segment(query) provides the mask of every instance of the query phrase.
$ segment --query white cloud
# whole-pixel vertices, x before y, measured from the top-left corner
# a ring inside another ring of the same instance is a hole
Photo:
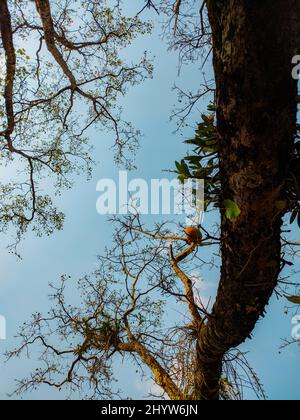
[[[194,285],[195,297],[196,304],[200,307],[209,308],[210,306],[210,295],[208,292],[209,289],[211,289],[211,285],[209,283],[205,282],[200,272],[194,271],[190,274],[190,279],[191,279]]]
[[[136,383],[136,388],[142,393],[146,396],[148,396],[150,395],[154,397],[156,396],[159,398],[161,398],[162,394],[162,388],[155,383],[153,379],[146,379],[144,380]],[[168,399],[167,395],[166,397],[165,395],[164,398]]]

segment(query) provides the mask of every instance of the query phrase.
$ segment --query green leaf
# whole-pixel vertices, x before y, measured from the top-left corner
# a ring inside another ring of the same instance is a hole
[[[188,177],[192,176],[191,175],[189,171],[189,168],[187,164],[183,159],[181,162],[181,173],[187,176]]]
[[[233,201],[228,199],[223,201],[226,209],[226,217],[229,219],[234,219],[240,216],[241,211],[237,204]]]
[[[177,161],[175,161],[175,164],[178,171],[179,173],[181,170],[181,166],[179,162]]]
[[[293,224],[298,214],[298,210],[293,210],[293,211],[290,218],[290,224]]]
[[[178,180],[179,180],[181,184],[183,184],[186,178],[186,176],[182,174],[178,176]]]
[[[276,206],[278,210],[282,210],[286,209],[287,205],[287,201],[285,200],[277,200],[275,203]]]
[[[197,139],[196,141],[194,137],[193,139],[189,139],[184,141],[185,145],[186,144],[198,145]]]
[[[201,166],[200,161],[200,157],[198,156],[192,155],[194,156],[187,156],[186,155],[185,160],[191,163],[192,164],[196,164]]]
[[[210,112],[216,112],[216,106],[213,104],[209,104],[207,108]]]
[[[299,305],[300,305],[300,296],[285,296],[288,301],[294,304]]]

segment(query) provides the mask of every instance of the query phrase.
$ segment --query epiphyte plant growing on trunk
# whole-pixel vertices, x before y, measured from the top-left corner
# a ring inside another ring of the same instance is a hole
[[[62,228],[64,215],[53,206],[51,196],[72,185],[72,173],[87,171],[89,176],[93,164],[89,139],[91,127],[114,132],[115,161],[120,164],[131,165],[140,133],[122,119],[117,99],[125,94],[129,86],[135,85],[151,74],[152,68],[145,55],[137,64],[129,63],[121,56],[122,49],[131,44],[138,35],[148,33],[151,29],[149,23],[143,23],[137,16],[125,17],[117,4],[112,6],[107,2],[77,0],[74,5],[64,0],[51,1],[3,0],[0,5],[1,55],[0,86],[1,91],[0,112],[1,164],[6,167],[6,176],[0,186],[0,199],[1,205],[0,228],[2,232],[14,226],[17,233],[17,243],[30,226],[38,234],[50,234],[53,230]],[[49,194],[42,194],[42,188],[49,188]],[[46,178],[52,180],[50,185],[44,182]]]

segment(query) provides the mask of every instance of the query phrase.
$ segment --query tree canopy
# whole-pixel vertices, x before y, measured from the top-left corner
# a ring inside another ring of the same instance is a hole
[[[114,132],[115,160],[117,164],[132,165],[139,134],[128,122],[122,120],[122,111],[118,105],[118,98],[124,95],[128,88],[142,81],[152,73],[152,67],[144,55],[137,64],[126,63],[126,58],[122,52],[139,35],[148,33],[152,27],[137,16],[125,17],[118,4],[111,6],[105,1],[54,1],[7,0],[0,3],[1,63],[0,85],[1,93],[0,112],[1,162],[6,169],[8,182],[2,181],[0,188],[1,216],[1,230],[5,231],[12,225],[16,228],[18,241],[31,224],[37,234],[49,234],[55,229],[62,229],[64,215],[52,205],[52,193],[42,193],[42,183],[45,178],[52,180],[49,188],[60,194],[63,188],[70,187],[73,179],[71,174],[85,170],[89,176],[93,162],[88,132],[92,126]]]

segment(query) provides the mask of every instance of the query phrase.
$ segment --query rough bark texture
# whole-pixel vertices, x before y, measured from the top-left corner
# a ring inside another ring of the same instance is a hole
[[[183,400],[184,397],[177,386],[173,381],[170,376],[151,353],[147,348],[133,337],[129,343],[117,343],[116,348],[119,351],[123,352],[136,353],[145,364],[151,370],[156,383],[165,391],[171,400]]]
[[[219,398],[219,389],[222,361],[225,352],[241,344],[250,335],[268,303],[278,279],[280,268],[280,238],[282,215],[275,202],[284,198],[285,181],[291,158],[291,148],[295,134],[297,83],[291,76],[291,58],[300,51],[300,0],[207,0],[207,6],[213,35],[214,53],[214,64],[217,92],[217,111],[222,189],[221,206],[224,199],[230,199],[236,202],[241,210],[240,216],[233,221],[227,219],[222,210],[222,261],[221,278],[217,299],[207,326],[201,331],[197,346],[198,362],[195,398],[205,400],[215,400]]]

